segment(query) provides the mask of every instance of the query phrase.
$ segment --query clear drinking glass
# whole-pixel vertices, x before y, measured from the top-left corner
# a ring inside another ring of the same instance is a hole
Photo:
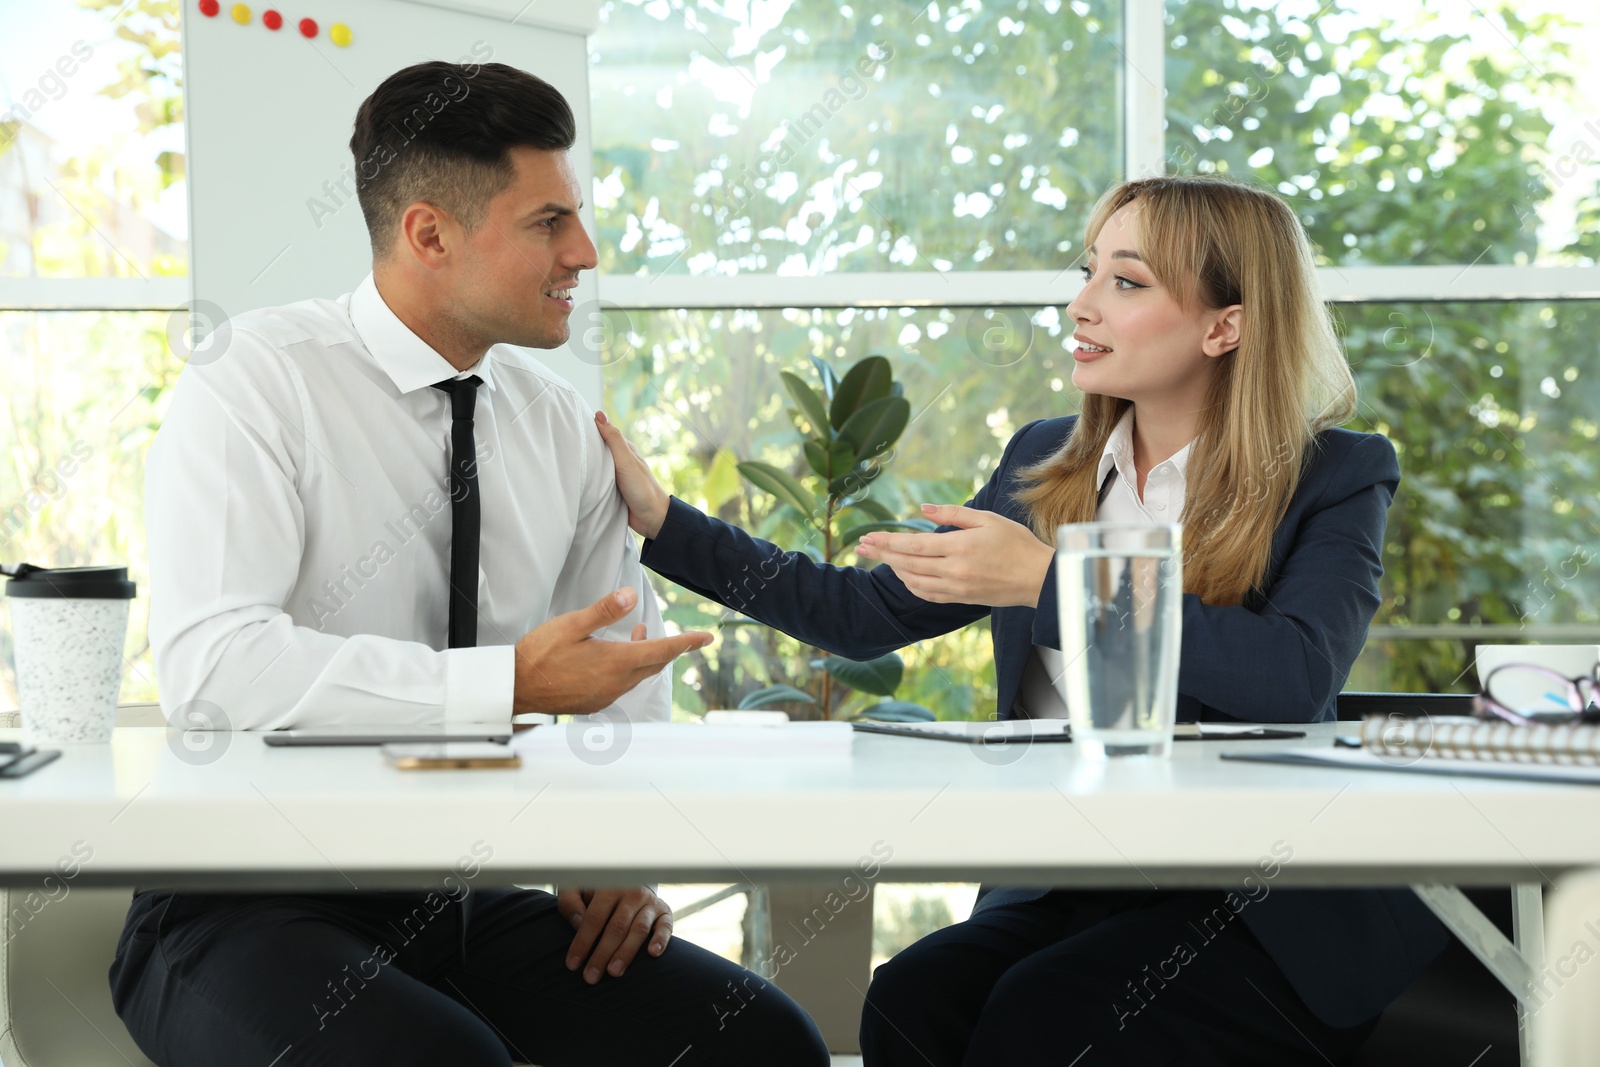
[[[1181,637],[1182,576],[1181,525],[1095,522],[1059,526],[1057,534],[1057,574],[1061,645],[1065,664],[1061,685],[1075,744],[1085,757],[1095,759],[1127,755],[1170,756],[1174,732]]]

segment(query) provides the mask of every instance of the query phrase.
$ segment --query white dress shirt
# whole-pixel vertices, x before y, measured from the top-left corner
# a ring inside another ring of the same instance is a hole
[[[471,370],[458,372],[389,310],[370,274],[353,294],[250,312],[232,320],[214,358],[192,360],[182,373],[146,463],[146,509],[151,577],[150,637],[165,713],[178,726],[186,702],[208,700],[234,729],[370,724],[416,726],[471,722],[508,724],[512,713],[515,641],[552,616],[587,606],[625,584],[641,594],[632,614],[595,636],[626,641],[637,622],[659,637],[664,629],[615,485],[613,461],[577,391],[522,350],[497,344]],[[481,517],[477,648],[446,648],[452,514],[449,484],[451,398],[431,383],[479,375],[475,423]],[[635,720],[670,718],[671,666],[617,702]]]
[[[1147,475],[1143,497],[1139,497],[1132,438],[1134,412],[1130,409],[1119,421],[1107,441],[1098,466],[1096,485],[1102,487],[1113,468],[1117,476],[1095,514],[1096,521],[1159,524],[1178,522],[1185,504],[1186,468],[1193,445],[1192,440],[1170,458],[1154,466]],[[1028,718],[1065,718],[1068,711],[1059,690],[1066,663],[1062,651],[1036,644],[1030,657],[1019,690],[1019,702]]]

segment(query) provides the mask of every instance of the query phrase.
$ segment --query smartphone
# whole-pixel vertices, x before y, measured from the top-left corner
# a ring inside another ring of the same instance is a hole
[[[61,749],[44,749],[42,750],[31,750],[20,755],[7,755],[0,758],[0,778],[20,778],[53,761],[61,755]]]
[[[461,742],[439,743],[390,743],[382,745],[382,751],[386,759],[399,769],[479,768],[515,768],[521,765],[520,755],[506,745],[493,743]]]

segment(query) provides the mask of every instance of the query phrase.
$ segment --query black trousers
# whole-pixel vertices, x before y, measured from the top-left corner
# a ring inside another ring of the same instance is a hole
[[[995,906],[918,941],[877,969],[868,992],[860,1036],[866,1067],[1011,1067],[1028,1064],[1088,1067],[1181,1065],[1185,1067],[1324,1067],[1347,1058],[1371,1032],[1377,1020],[1349,1030],[1328,1027],[1312,1014],[1237,915],[1224,924],[1215,919],[1216,908],[1231,915],[1220,892],[1057,892],[1033,902]]]
[[[797,1005],[769,982],[677,937],[658,958],[641,951],[623,976],[588,985],[564,964],[574,934],[549,893],[529,890],[477,890],[463,931],[458,905],[447,901],[434,913],[417,893],[240,895],[148,892],[136,896],[110,972],[114,1006],[143,1052],[162,1067],[407,1067],[506,1067],[510,1064],[685,1067],[693,1065],[826,1067],[829,1056],[815,1025]]]

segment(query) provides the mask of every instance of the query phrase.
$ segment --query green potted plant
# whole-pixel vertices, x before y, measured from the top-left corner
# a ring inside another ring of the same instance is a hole
[[[870,355],[851,367],[841,379],[825,361],[811,357],[820,381],[820,391],[792,372],[781,372],[783,384],[794,405],[791,409],[808,473],[797,476],[768,462],[746,461],[736,465],[741,478],[797,513],[802,526],[816,534],[822,548],[806,543],[799,548],[820,562],[832,563],[868,532],[883,530],[932,531],[936,526],[926,519],[901,520],[870,492],[893,456],[893,447],[909,424],[911,409],[886,357]],[[868,661],[849,660],[817,649],[809,664],[821,674],[816,695],[792,685],[771,685],[747,694],[738,705],[742,710],[799,701],[817,706],[823,719],[831,718],[840,702],[840,687],[883,698],[857,712],[857,717],[896,721],[933,720],[935,714],[919,705],[892,699],[904,676],[904,662],[896,652]]]

